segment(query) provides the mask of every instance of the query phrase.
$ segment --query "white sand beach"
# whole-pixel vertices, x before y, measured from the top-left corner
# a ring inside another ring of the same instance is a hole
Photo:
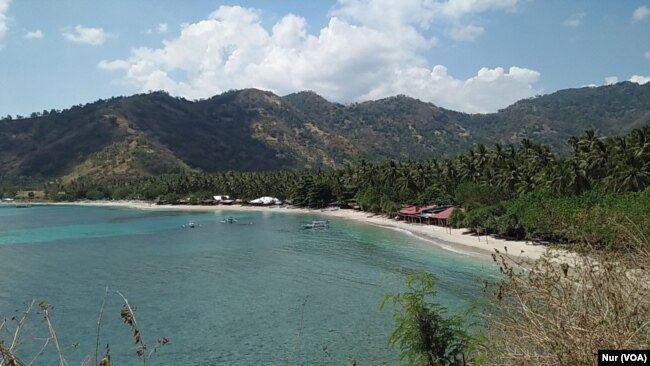
[[[465,234],[466,230],[462,229],[451,229],[438,226],[421,224],[412,224],[365,212],[347,209],[325,210],[311,210],[307,209],[271,206],[267,207],[258,206],[222,205],[210,206],[188,205],[156,205],[150,202],[138,201],[79,201],[76,202],[46,203],[53,205],[76,205],[118,207],[152,210],[206,211],[210,212],[221,211],[262,211],[282,213],[307,213],[356,221],[388,229],[404,230],[441,248],[461,254],[489,259],[496,249],[503,253],[507,252],[512,259],[533,260],[540,258],[546,251],[547,247],[522,241],[514,241],[494,238],[494,237]]]
[[[407,231],[420,238],[428,241],[447,250],[462,254],[487,258],[491,259],[491,254],[497,249],[502,253],[507,252],[512,258],[537,259],[545,253],[546,247],[539,245],[534,245],[521,241],[512,241],[486,236],[479,236],[468,234],[466,229],[453,229],[432,225],[410,223],[400,220],[390,219],[384,216],[372,214],[365,212],[350,210],[339,210],[335,211],[326,211],[322,213],[329,216],[355,220],[377,226]]]

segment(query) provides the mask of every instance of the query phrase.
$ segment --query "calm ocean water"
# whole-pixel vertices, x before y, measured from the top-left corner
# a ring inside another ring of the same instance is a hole
[[[321,218],[315,215],[272,213],[198,213],[147,211],[114,208],[34,206],[24,209],[0,207],[0,315],[13,325],[12,317],[19,314],[30,300],[45,301],[53,307],[51,313],[64,354],[70,365],[79,365],[86,356],[95,352],[96,322],[107,285],[109,289],[100,336],[100,353],[109,344],[114,365],[139,365],[128,327],[120,321],[121,299],[114,292],[119,289],[137,308],[136,315],[144,340],[151,345],[165,335],[171,342],[154,354],[147,364],[156,365],[345,365],[354,358],[358,365],[398,365],[398,350],[386,347],[393,321],[388,310],[380,311],[379,306],[384,292],[400,290],[403,274],[416,270],[426,270],[438,276],[439,301],[452,309],[464,308],[482,294],[480,280],[495,271],[489,262],[444,251],[405,233],[334,219],[329,230],[301,230],[301,223]],[[47,332],[42,316],[34,314],[30,318],[18,353],[27,364],[38,351]],[[51,344],[34,365],[49,364],[55,355]],[[238,224],[221,224],[221,220],[229,216],[237,217]],[[196,222],[198,228],[190,229],[181,226],[190,221]],[[10,339],[5,329],[0,334],[0,340]]]

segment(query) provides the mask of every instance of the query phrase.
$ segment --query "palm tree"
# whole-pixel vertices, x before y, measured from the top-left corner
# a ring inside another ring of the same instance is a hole
[[[575,160],[571,159],[567,162],[570,175],[569,184],[567,187],[568,192],[575,194],[578,194],[583,192],[590,188],[591,184],[588,177],[587,172],[583,164]]]
[[[470,151],[470,154],[466,155],[462,155],[458,160],[459,166],[459,175],[460,179],[465,181],[477,183],[481,180],[481,174],[475,162],[473,152]]]
[[[624,191],[639,191],[646,188],[650,183],[650,165],[646,159],[638,159],[631,149],[627,151],[621,154],[621,158],[610,173],[606,180],[607,187],[615,191],[623,192]]]
[[[520,182],[522,179],[521,173],[518,170],[515,165],[509,165],[509,167],[505,169],[500,170],[496,178],[497,186],[507,192],[516,192],[518,186],[520,186]]]

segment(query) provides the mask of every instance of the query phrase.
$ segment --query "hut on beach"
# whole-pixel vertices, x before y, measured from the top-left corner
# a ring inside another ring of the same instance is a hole
[[[406,206],[399,210],[398,214],[397,216],[399,220],[403,220],[409,222],[413,222],[414,217],[417,213],[417,207],[415,206]]]
[[[415,206],[407,206],[402,208],[398,213],[398,218],[406,221],[410,223],[422,223],[427,221],[430,214],[435,210],[437,206],[426,206],[419,208]]]
[[[402,208],[398,213],[398,219],[411,223],[424,223],[432,225],[444,226],[448,226],[448,219],[455,208],[450,206],[435,206],[427,206],[419,208],[415,206],[407,206]]]
[[[434,225],[443,226],[449,226],[448,224],[449,218],[455,209],[454,207],[449,207],[440,212],[430,215],[429,219]]]

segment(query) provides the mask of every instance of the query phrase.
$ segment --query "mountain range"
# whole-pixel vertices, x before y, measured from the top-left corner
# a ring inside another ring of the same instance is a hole
[[[453,157],[478,144],[517,144],[524,138],[549,145],[558,153],[568,152],[567,138],[592,129],[604,135],[617,135],[650,123],[650,82],[642,85],[624,82],[613,85],[563,90],[550,94],[519,101],[506,108],[490,114],[468,114],[449,110],[403,95],[346,105],[330,102],[313,92],[305,91],[284,96],[255,89],[231,91],[203,100],[191,101],[158,92],[101,100],[60,111],[55,110],[32,114],[29,118],[14,119],[6,117],[0,121],[0,176],[9,177],[23,176],[45,178],[59,177],[69,180],[81,177],[100,178],[163,174],[194,170],[213,171],[237,170],[242,171],[329,168],[364,159],[369,161],[439,159]]]

